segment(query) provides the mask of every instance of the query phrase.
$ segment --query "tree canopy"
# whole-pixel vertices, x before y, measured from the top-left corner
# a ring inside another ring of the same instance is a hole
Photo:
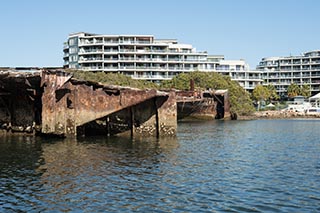
[[[259,101],[269,101],[269,102],[273,100],[278,100],[279,98],[279,97],[274,86],[272,85],[257,85],[253,91],[252,96],[254,100]]]
[[[288,97],[292,98],[299,95],[306,97],[309,97],[311,94],[311,90],[310,85],[305,84],[301,87],[298,85],[294,83],[292,83],[288,86],[287,93]]]
[[[288,97],[292,98],[299,95],[300,93],[300,88],[297,84],[293,83],[292,83],[288,86],[287,93]]]

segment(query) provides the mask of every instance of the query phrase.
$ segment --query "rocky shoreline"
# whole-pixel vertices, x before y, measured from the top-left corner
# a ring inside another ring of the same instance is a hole
[[[259,111],[261,112],[256,112],[252,115],[248,116],[240,116],[239,115],[238,120],[246,120],[265,119],[294,119],[298,118],[315,119],[320,119],[320,114],[310,115],[300,112],[281,111]]]

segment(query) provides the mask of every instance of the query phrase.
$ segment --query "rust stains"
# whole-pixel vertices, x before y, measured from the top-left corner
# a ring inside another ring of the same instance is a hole
[[[126,126],[132,134],[140,132],[142,124],[149,127],[142,132],[147,132],[153,135],[160,135],[158,118],[157,117],[158,111],[163,104],[154,104],[155,101],[159,101],[160,99],[167,100],[170,94],[164,92],[160,92],[156,90],[141,90],[128,87],[123,87],[103,85],[96,82],[82,81],[73,78],[69,74],[59,71],[42,71],[41,84],[44,88],[42,99],[42,132],[46,134],[53,134],[71,136],[77,134],[77,127],[80,132],[87,132],[82,129],[100,126],[103,130],[104,127],[110,135],[110,127],[120,116],[125,118],[122,122],[118,122],[118,126]],[[130,118],[134,116],[141,123],[139,126]],[[174,108],[176,100],[170,99]],[[170,123],[176,122],[176,117],[171,116],[175,121]],[[105,126],[101,127],[101,124],[105,124]],[[173,125],[175,129],[177,125]],[[130,108],[134,109],[128,111]]]

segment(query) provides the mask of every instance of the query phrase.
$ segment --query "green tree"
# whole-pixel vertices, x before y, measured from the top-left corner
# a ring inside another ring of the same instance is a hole
[[[271,96],[270,91],[266,86],[261,85],[257,85],[254,89],[252,95],[253,99],[257,102],[258,106],[258,111],[260,108],[261,102],[268,100],[270,97]]]
[[[304,96],[305,97],[310,97],[311,95],[311,90],[310,85],[305,84],[301,87],[300,91],[300,95]]]
[[[265,101],[269,99],[271,95],[270,92],[270,90],[265,86],[261,85],[257,85],[254,89],[252,95],[253,99],[257,101]]]
[[[279,100],[280,97],[279,96],[277,93],[276,89],[275,89],[274,85],[269,84],[269,85],[266,86],[266,88],[267,88],[269,92],[269,96],[268,99],[270,103],[272,100]]]
[[[288,97],[292,98],[301,94],[301,90],[299,86],[297,84],[293,83],[292,83],[288,86],[287,93]]]

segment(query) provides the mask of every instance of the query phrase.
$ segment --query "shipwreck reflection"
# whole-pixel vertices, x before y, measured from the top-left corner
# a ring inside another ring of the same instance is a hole
[[[116,137],[111,138],[99,137],[88,137],[81,139],[66,139],[58,141],[46,143],[42,144],[42,157],[46,162],[38,168],[44,172],[41,178],[42,182],[51,196],[43,199],[48,199],[47,204],[51,200],[62,202],[66,199],[65,195],[71,196],[76,193],[90,192],[100,193],[104,187],[112,187],[115,185],[119,186],[123,180],[123,184],[129,184],[128,177],[138,178],[147,173],[153,172],[155,176],[161,178],[161,163],[167,163],[168,159],[172,160],[176,159],[174,150],[179,146],[175,137],[162,139],[151,138],[143,139],[135,139]]]

